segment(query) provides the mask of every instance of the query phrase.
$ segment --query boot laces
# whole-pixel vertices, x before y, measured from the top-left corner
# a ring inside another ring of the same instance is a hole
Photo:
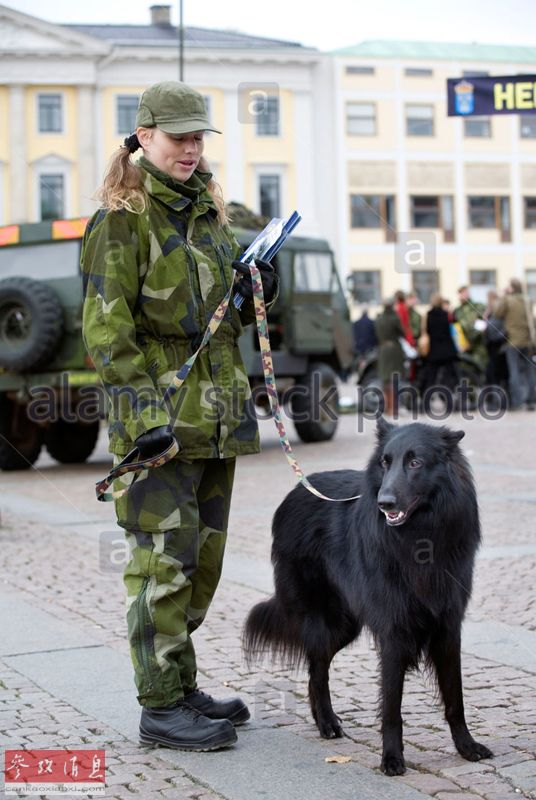
[[[202,714],[202,713],[189,704],[187,701],[183,701],[178,704],[178,708],[180,708],[183,712],[185,717],[193,720],[197,720]]]

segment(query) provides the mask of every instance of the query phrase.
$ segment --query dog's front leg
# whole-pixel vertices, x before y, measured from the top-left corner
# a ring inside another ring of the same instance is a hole
[[[461,649],[460,636],[458,632],[444,631],[432,641],[430,649],[430,656],[435,668],[439,685],[445,708],[445,716],[450,728],[454,743],[459,753],[466,759],[470,761],[476,761],[486,758],[492,758],[493,754],[487,747],[474,740],[467,727],[464,711],[461,668]]]
[[[405,673],[408,665],[399,647],[388,642],[382,642],[381,647],[381,706],[383,749],[381,768],[384,773],[390,776],[405,774],[405,767],[403,752],[402,725],[401,706]]]

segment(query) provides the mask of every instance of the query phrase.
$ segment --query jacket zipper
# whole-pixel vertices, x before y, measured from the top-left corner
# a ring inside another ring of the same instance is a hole
[[[189,257],[194,263],[195,270],[197,273],[197,266],[189,248],[188,243],[191,237],[193,230],[193,225],[195,221],[195,218],[190,217],[188,224],[186,249]],[[219,250],[219,246],[215,243],[214,247],[223,285],[227,292],[227,284],[224,272],[224,267]],[[223,454],[220,448],[221,428],[221,422],[219,417],[216,423],[216,444],[218,452],[218,457],[222,458]],[[203,320],[201,322],[202,332],[204,332],[203,326],[206,324]],[[228,309],[225,315],[226,318],[229,313],[230,315],[230,310]],[[193,288],[192,291],[194,293]]]

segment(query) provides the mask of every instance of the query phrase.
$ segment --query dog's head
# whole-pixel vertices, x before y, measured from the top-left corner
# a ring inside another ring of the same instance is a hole
[[[387,525],[392,527],[404,525],[416,511],[427,503],[446,479],[447,475],[446,467],[450,462],[463,459],[457,443],[464,437],[464,431],[453,431],[445,427],[438,427],[417,423],[397,427],[380,418],[377,423],[377,433],[378,445],[370,465],[376,477],[378,509],[384,514]]]

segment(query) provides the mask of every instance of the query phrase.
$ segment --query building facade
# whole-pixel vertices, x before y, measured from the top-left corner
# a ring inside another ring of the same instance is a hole
[[[156,81],[178,79],[178,30],[170,24],[170,6],[152,6],[148,25],[55,25],[0,5],[0,224],[91,214],[97,205],[91,198],[102,179],[108,158],[133,129],[137,106],[142,90]],[[189,28],[185,32],[184,80],[204,95],[212,121],[224,134],[207,133],[205,154],[227,200],[240,202],[269,216],[284,215],[298,207],[304,219],[302,230],[327,235],[331,232],[322,227],[322,168],[315,159],[325,132],[322,109],[331,103],[330,57],[299,44],[250,36],[234,32]]]
[[[472,299],[485,302],[488,289],[503,290],[512,276],[527,281],[532,296],[536,301],[536,115],[455,118],[447,116],[446,78],[536,73],[536,48],[378,41],[368,42],[334,53],[337,132],[339,228],[337,238],[339,254],[352,280],[353,295],[358,301],[374,305],[398,289],[415,292],[426,303],[434,290],[455,302],[459,285],[470,284]]]
[[[300,232],[327,237],[335,249],[342,279],[348,278],[357,314],[360,304],[375,305],[397,289],[415,290],[423,304],[436,289],[455,302],[457,286],[470,283],[474,299],[483,300],[489,288],[502,289],[513,275],[526,281],[536,301],[536,115],[462,119],[446,117],[446,78],[461,76],[536,72],[536,48],[399,42],[368,42],[328,54],[293,43],[231,32],[187,27],[185,31],[184,80],[204,94],[211,119],[225,135],[207,134],[205,154],[227,200],[240,202],[267,216],[284,215],[297,208],[303,216]],[[97,206],[92,196],[102,179],[109,157],[133,129],[138,101],[143,89],[156,81],[178,79],[178,30],[170,24],[171,6],[151,6],[147,25],[56,25],[0,5],[0,225],[91,214]]]

